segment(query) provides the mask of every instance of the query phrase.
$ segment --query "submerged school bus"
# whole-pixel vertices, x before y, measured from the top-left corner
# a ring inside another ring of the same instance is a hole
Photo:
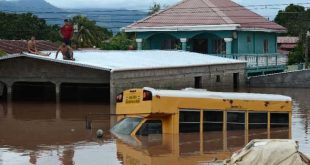
[[[110,130],[116,134],[135,135],[141,135],[146,136],[150,134],[169,134],[192,133],[201,133],[215,131],[221,131],[226,132],[228,131],[243,130],[247,136],[251,129],[266,129],[267,138],[277,138],[275,137],[270,137],[270,129],[276,129],[280,128],[288,133],[288,137],[291,138],[292,101],[290,97],[279,95],[244,93],[214,92],[204,90],[190,88],[181,90],[160,90],[146,87],[139,89],[129,89],[118,95],[116,99],[116,111],[118,123]]]

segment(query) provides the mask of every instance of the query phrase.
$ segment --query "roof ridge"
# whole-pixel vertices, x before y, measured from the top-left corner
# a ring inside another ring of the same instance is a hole
[[[234,24],[235,22],[228,17],[224,12],[219,10],[216,5],[215,5],[209,0],[202,0],[202,2],[203,2],[212,10],[219,16],[227,23],[230,24]]]
[[[166,9],[163,10],[155,13],[146,17],[131,24],[124,28],[126,28],[131,27],[139,23],[147,20],[153,17],[166,11],[183,3],[187,1],[190,1],[188,0],[181,0],[180,2],[176,3],[176,4],[166,8]]]

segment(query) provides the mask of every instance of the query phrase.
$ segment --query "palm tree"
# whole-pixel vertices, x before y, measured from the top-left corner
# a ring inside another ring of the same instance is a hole
[[[72,23],[76,26],[77,30],[76,34],[74,36],[74,40],[78,47],[95,47],[93,46],[99,47],[102,43],[104,41],[108,39],[112,36],[112,32],[109,31],[105,28],[104,28],[97,26],[95,21],[92,21],[83,16],[76,16],[71,19],[71,23]]]
[[[152,5],[149,9],[148,15],[151,15],[156,13],[160,11],[161,9],[161,5],[160,4],[155,2],[153,5],[153,7]]]

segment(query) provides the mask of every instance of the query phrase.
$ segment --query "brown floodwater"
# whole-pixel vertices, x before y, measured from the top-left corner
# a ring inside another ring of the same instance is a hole
[[[181,134],[180,136],[170,135],[156,135],[145,137],[137,137],[114,135],[109,134],[109,130],[114,120],[107,116],[99,116],[94,118],[91,131],[85,128],[85,116],[90,113],[108,113],[110,109],[109,105],[94,103],[63,103],[59,104],[48,102],[10,102],[2,101],[0,104],[0,165],[25,165],[29,164],[48,165],[56,165],[60,164],[69,165],[90,165],[94,164],[117,165],[121,164],[130,165],[142,164],[151,165],[176,164],[193,165],[206,163],[227,158],[235,151],[243,147],[251,139],[267,137],[267,130],[249,130],[249,137],[245,137],[244,131],[214,132],[206,133],[202,135],[193,133],[191,134]],[[294,102],[292,129],[292,138],[299,141],[301,151],[310,157],[310,89],[280,89],[254,88],[239,90],[254,92],[284,94],[292,97]],[[288,138],[289,132],[283,128],[273,129],[270,133],[271,138]],[[95,133],[99,128],[104,130],[104,137],[101,139],[97,139]]]

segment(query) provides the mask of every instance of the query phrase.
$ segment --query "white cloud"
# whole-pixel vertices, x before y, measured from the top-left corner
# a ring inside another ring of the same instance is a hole
[[[165,5],[170,5],[179,1],[181,0],[129,0],[86,0],[45,0],[48,2],[58,7],[63,8],[93,8],[120,9],[118,8],[135,9],[145,10],[147,9],[155,2]]]
[[[182,0],[45,0],[48,2],[58,7],[63,8],[94,8],[117,9],[131,9],[146,10],[155,2],[159,3],[163,5],[172,5]],[[309,3],[309,1],[310,0],[276,0],[278,1],[262,0],[259,1],[255,0],[232,0],[244,6],[255,5],[281,4],[300,3]],[[283,5],[277,5],[279,6],[267,7],[264,9],[255,9],[254,7],[250,7],[250,9],[257,13],[266,17],[270,17],[272,19],[277,13],[279,9],[283,9],[286,7]],[[310,6],[310,4],[304,6]],[[262,8],[264,7],[259,7]]]

